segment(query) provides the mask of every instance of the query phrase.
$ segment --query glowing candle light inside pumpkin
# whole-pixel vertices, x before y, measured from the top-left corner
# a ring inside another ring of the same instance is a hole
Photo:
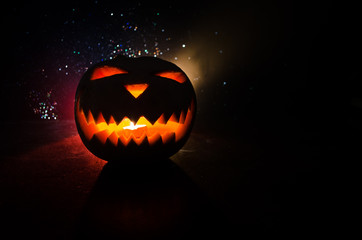
[[[78,131],[83,142],[92,153],[105,160],[123,161],[122,159],[144,158],[150,156],[157,156],[167,157],[177,152],[185,143],[190,133],[196,111],[196,97],[191,83],[186,75],[180,68],[173,64],[158,58],[141,58],[129,60],[128,58],[117,58],[105,63],[103,62],[91,67],[81,79],[77,89],[75,109],[76,122]]]
[[[146,127],[146,125],[142,124],[138,125],[140,124],[133,125],[135,124],[131,121],[129,126],[123,127],[123,129],[134,130],[138,129],[139,128]]]

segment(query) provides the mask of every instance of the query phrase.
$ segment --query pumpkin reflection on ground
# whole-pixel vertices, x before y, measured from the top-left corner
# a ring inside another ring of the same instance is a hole
[[[150,161],[158,164],[146,165],[123,165],[112,162],[105,165],[86,203],[76,228],[76,237],[83,239],[111,239],[115,238],[130,239],[186,239],[208,235],[213,236],[220,234],[215,227],[221,216],[217,209],[213,207],[210,201],[181,169],[169,159],[157,160]]]
[[[147,164],[136,165],[118,164],[114,162],[107,163],[96,157],[85,148],[78,135],[73,121],[61,121],[38,124],[40,122],[29,122],[17,130],[27,134],[21,141],[13,139],[6,143],[0,170],[0,185],[2,200],[0,205],[3,234],[18,239],[28,236],[35,236],[39,239],[49,239],[50,235],[57,239],[111,239],[115,238],[132,239],[184,239],[190,236],[225,236],[224,230],[229,228],[227,219],[214,199],[210,197],[190,173],[180,166],[179,159],[163,159]],[[202,138],[192,135],[190,141],[180,153],[187,163],[191,160],[186,157],[195,156],[195,151]],[[8,136],[14,134],[10,124],[4,134]],[[209,156],[199,153],[199,160],[206,160]],[[200,152],[206,152],[206,148]]]

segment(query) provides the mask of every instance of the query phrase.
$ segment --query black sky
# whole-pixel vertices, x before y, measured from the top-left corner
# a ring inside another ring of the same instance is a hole
[[[198,63],[200,79],[196,88],[199,105],[198,126],[208,128],[223,120],[234,124],[243,119],[270,129],[275,125],[291,124],[313,129],[328,128],[336,124],[335,120],[351,111],[357,115],[361,112],[360,83],[360,70],[357,63],[359,39],[358,34],[358,14],[355,6],[311,2],[283,1],[258,1],[199,3],[172,1],[166,4],[135,2],[72,1],[51,3],[12,3],[2,15],[2,28],[6,33],[3,44],[5,62],[1,84],[2,101],[5,105],[3,112],[9,119],[35,119],[27,97],[30,91],[47,92],[51,89],[58,104],[59,115],[65,119],[72,118],[72,103],[77,82],[88,66],[112,55],[112,49],[116,44],[129,41],[133,48],[144,50],[143,43],[136,42],[142,38],[132,32],[123,31],[120,27],[126,23],[137,25],[149,46],[157,41],[161,49],[171,48],[162,57],[171,61],[183,50],[181,44],[186,43],[186,50],[192,52],[192,61]],[[64,76],[66,64],[70,71]],[[217,126],[222,132],[225,126]],[[172,41],[164,41],[169,36]]]

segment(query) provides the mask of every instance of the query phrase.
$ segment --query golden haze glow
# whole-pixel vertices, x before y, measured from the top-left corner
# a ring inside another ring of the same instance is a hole
[[[201,75],[201,66],[200,59],[196,56],[196,52],[189,48],[187,49],[181,49],[183,50],[178,53],[174,55],[177,56],[177,60],[175,59],[171,59],[170,61],[172,62],[182,69],[186,74],[190,80],[196,91],[199,86],[203,78]]]

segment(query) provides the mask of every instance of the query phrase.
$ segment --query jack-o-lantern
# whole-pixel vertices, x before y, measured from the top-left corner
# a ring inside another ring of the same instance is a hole
[[[81,79],[78,86],[75,99],[75,118],[78,131],[81,138],[86,147],[95,155],[105,160],[116,160],[155,157],[168,157],[176,153],[185,143],[189,135],[194,121],[196,105],[196,97],[191,83],[185,73],[178,67],[172,63],[154,57],[127,58],[120,56],[111,60],[102,62],[90,68]]]

